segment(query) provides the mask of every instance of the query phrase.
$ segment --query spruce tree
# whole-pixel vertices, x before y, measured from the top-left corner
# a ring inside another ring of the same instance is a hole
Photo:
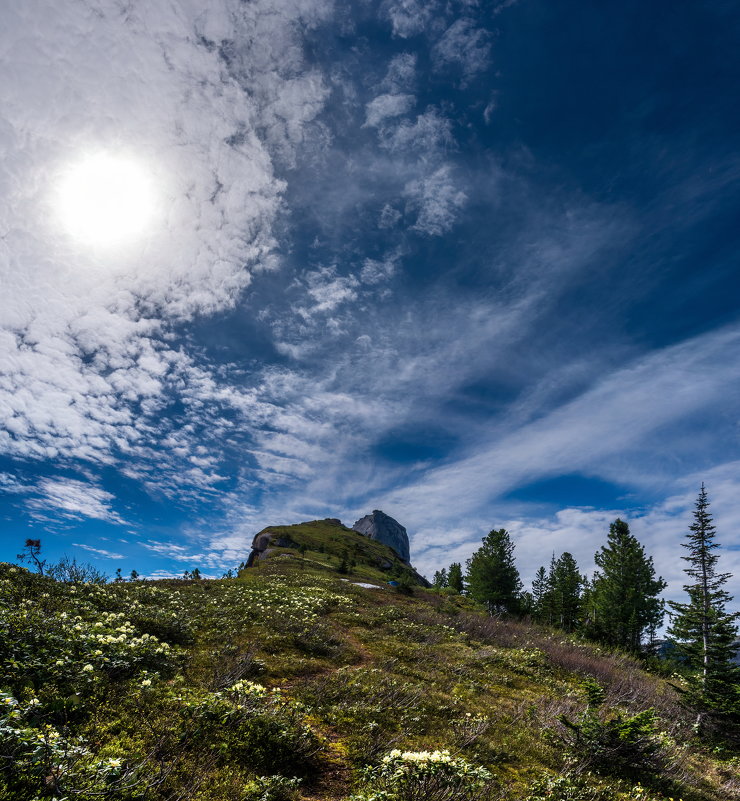
[[[584,578],[579,572],[575,558],[568,552],[564,552],[553,566],[549,580],[553,621],[554,625],[568,632],[573,632],[579,623],[581,612],[581,595],[584,582]]]
[[[592,638],[608,646],[617,647],[634,652],[639,652],[644,632],[660,625],[663,615],[663,605],[659,595],[666,585],[662,578],[656,578],[652,558],[646,556],[643,546],[630,533],[628,524],[618,518],[611,526],[607,542],[595,556],[595,562],[600,570],[596,571],[588,590],[587,624],[586,633]]]
[[[433,586],[440,589],[446,587],[448,583],[448,579],[447,570],[444,568],[435,572],[433,580]]]
[[[688,550],[688,556],[681,557],[689,564],[685,571],[692,581],[683,587],[689,598],[688,603],[669,602],[674,614],[668,634],[676,640],[678,653],[694,672],[688,693],[699,710],[697,725],[701,727],[705,713],[736,723],[740,721],[740,667],[733,662],[737,646],[738,628],[735,622],[740,613],[728,613],[725,606],[733,599],[723,588],[732,574],[717,572],[718,555],[715,551],[719,546],[714,540],[716,530],[710,513],[707,492],[702,483],[686,542],[681,545]]]
[[[503,529],[491,531],[482,541],[482,545],[467,562],[467,576],[468,592],[473,598],[486,606],[491,614],[514,613],[518,611],[522,588],[522,584],[513,558],[514,546],[507,531]]]
[[[464,585],[462,567],[461,563],[452,563],[447,573],[447,586],[454,590],[456,593],[463,593]]]
[[[544,566],[541,566],[538,570],[532,583],[532,613],[535,620],[539,623],[548,624],[551,622],[548,614],[548,600],[550,593],[550,578]]]

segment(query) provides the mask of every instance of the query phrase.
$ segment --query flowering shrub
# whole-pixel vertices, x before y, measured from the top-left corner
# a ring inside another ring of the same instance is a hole
[[[261,776],[252,781],[245,787],[242,801],[293,801],[297,796],[297,790],[301,780],[294,778],[288,778],[278,775],[273,776]]]
[[[0,607],[0,680],[7,686],[13,687],[30,683],[38,690],[43,688],[47,694],[52,687],[64,693],[79,692],[105,675],[120,678],[131,676],[143,669],[162,672],[169,672],[177,662],[177,654],[172,647],[149,634],[139,634],[123,613],[105,612],[92,621],[66,612],[47,612],[28,601],[15,610]]]
[[[46,722],[40,712],[41,703],[33,696],[26,704],[7,693],[0,692],[0,752],[5,766],[0,784],[0,796],[4,798],[30,798],[41,784],[56,796],[72,794],[82,799],[104,796],[114,793],[117,799],[133,799],[138,797],[139,783],[136,772],[125,765],[123,759],[114,757],[99,758],[81,738],[71,737],[58,727]]]
[[[185,699],[181,712],[187,737],[200,747],[205,743],[212,752],[237,760],[254,771],[275,770],[285,773],[305,774],[312,766],[315,756],[321,748],[321,743],[310,727],[303,722],[300,706],[285,697],[279,689],[271,690],[251,681],[240,681],[225,690],[194,699]]]
[[[484,768],[473,765],[461,757],[454,757],[446,750],[411,752],[395,749],[385,756],[377,767],[367,769],[364,774],[366,790],[352,797],[352,801],[470,801],[486,798],[491,790],[492,774]]]

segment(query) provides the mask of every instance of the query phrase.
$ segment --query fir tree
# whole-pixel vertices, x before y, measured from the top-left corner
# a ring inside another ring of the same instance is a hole
[[[549,578],[550,592],[550,604],[554,625],[568,632],[574,631],[579,622],[581,614],[581,594],[585,579],[580,575],[575,558],[568,552],[564,552],[552,567],[551,574]]]
[[[681,557],[689,564],[685,571],[692,582],[684,586],[689,598],[688,603],[669,602],[675,616],[667,633],[676,640],[678,653],[695,672],[690,684],[689,694],[699,709],[697,724],[701,727],[704,713],[740,723],[740,667],[733,662],[738,634],[737,620],[740,613],[728,613],[725,606],[733,599],[723,588],[732,574],[717,572],[718,555],[715,551],[720,546],[714,541],[715,531],[706,490],[703,483],[695,505],[694,521],[690,526],[686,542],[681,545],[688,550],[688,556]]]
[[[519,611],[522,584],[513,558],[514,546],[507,531],[503,529],[491,531],[482,541],[482,547],[477,550],[467,562],[467,573],[466,578],[469,593],[473,598],[486,606],[491,614],[512,613]]]
[[[541,566],[538,570],[532,583],[532,613],[535,620],[540,623],[546,624],[550,624],[551,620],[548,611],[548,600],[551,592],[550,577],[544,566]]]
[[[449,587],[458,593],[462,593],[464,588],[462,565],[459,563],[452,563],[449,568],[447,576],[447,586]]]
[[[433,582],[433,586],[439,589],[443,588],[447,586],[448,580],[447,570],[444,568],[435,572]]]
[[[586,633],[592,638],[609,646],[619,647],[632,652],[639,652],[644,632],[660,625],[663,615],[663,605],[659,595],[666,585],[662,578],[656,578],[652,558],[646,556],[643,546],[630,533],[628,524],[618,519],[610,527],[607,544],[595,555],[595,561],[600,570],[595,573],[588,592],[587,621]]]

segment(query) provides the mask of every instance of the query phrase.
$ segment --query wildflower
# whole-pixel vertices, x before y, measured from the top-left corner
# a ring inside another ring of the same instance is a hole
[[[90,672],[94,671],[94,669],[93,665],[88,663],[84,667],[83,665],[82,671],[85,672]]]
[[[141,684],[142,687],[147,687],[151,686],[152,682],[152,680],[147,678],[142,681]]]

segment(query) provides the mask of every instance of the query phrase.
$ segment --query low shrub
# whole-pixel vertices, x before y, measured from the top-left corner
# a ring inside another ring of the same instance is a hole
[[[310,727],[303,722],[300,708],[293,702],[285,698],[279,690],[269,690],[261,685],[250,681],[239,681],[227,689],[185,702],[179,710],[183,720],[181,728],[183,744],[192,743],[193,747],[207,750],[228,760],[235,760],[255,772],[279,771],[287,774],[308,775],[315,768],[315,757],[321,749],[321,743]]]
[[[593,770],[603,774],[637,778],[644,775],[661,771],[664,766],[661,741],[656,733],[656,712],[651,708],[632,715],[626,715],[620,712],[606,713],[603,708],[606,693],[603,688],[591,679],[582,683],[587,699],[587,706],[578,720],[574,721],[564,714],[558,716],[562,727],[560,735],[575,761],[577,770]]]
[[[135,767],[127,765],[123,758],[98,755],[83,738],[71,736],[64,728],[47,722],[41,711],[41,704],[34,696],[23,703],[8,693],[0,692],[0,755],[3,765],[0,781],[0,800],[35,798],[41,786],[49,795],[59,798],[75,797],[80,801],[90,801],[97,798],[114,798],[120,801],[132,801],[141,797],[147,788]]]
[[[298,787],[301,781],[296,778],[289,778],[278,775],[272,776],[261,776],[248,783],[244,789],[244,794],[241,801],[294,801],[298,796]]]
[[[475,766],[463,758],[451,756],[448,751],[403,752],[399,750],[393,750],[383,758],[379,765],[365,770],[363,777],[365,787],[360,793],[352,796],[351,801],[474,801],[490,797],[493,779],[492,774],[484,768]]]

